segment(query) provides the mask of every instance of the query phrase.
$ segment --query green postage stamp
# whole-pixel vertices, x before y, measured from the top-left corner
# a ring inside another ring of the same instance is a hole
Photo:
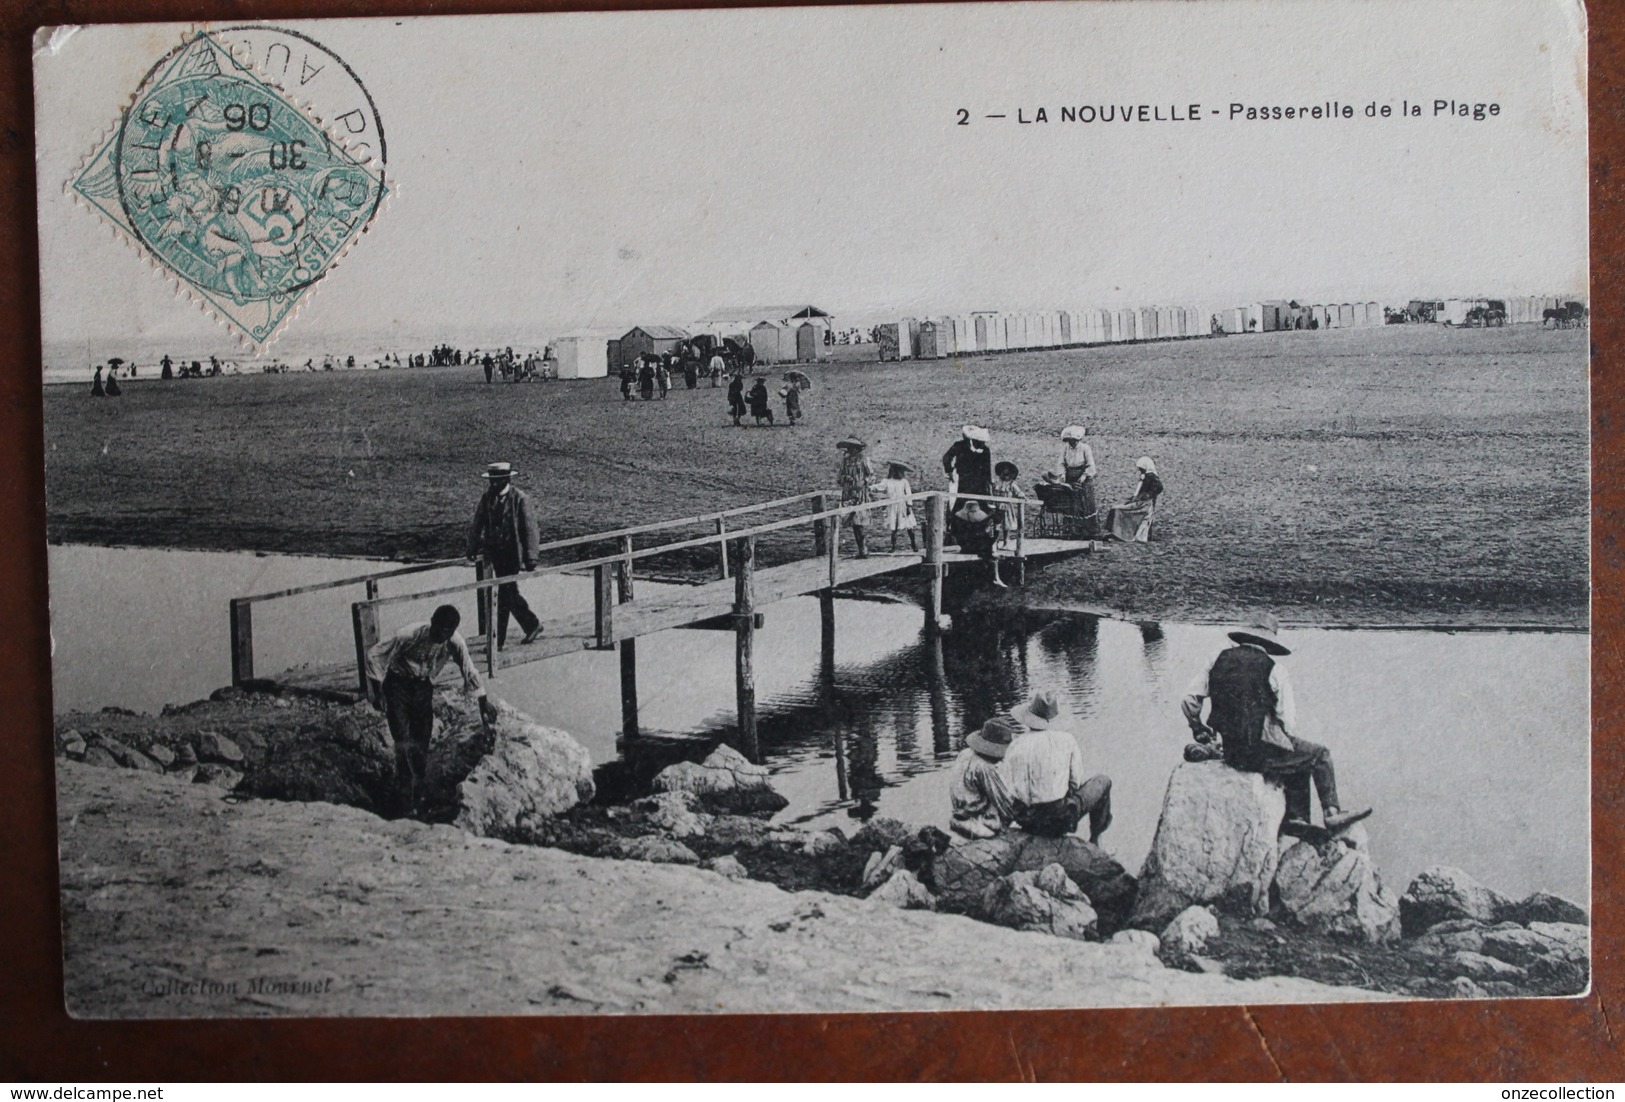
[[[380,164],[354,154],[290,96],[207,31],[198,31],[153,67],[107,139],[73,181],[70,188],[114,224],[203,305],[257,349],[269,344],[318,281],[325,277],[370,224],[387,192]]]

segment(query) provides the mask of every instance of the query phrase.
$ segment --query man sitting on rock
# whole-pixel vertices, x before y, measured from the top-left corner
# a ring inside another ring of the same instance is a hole
[[[1249,627],[1227,633],[1236,645],[1221,652],[1208,670],[1195,679],[1180,706],[1198,744],[1186,747],[1186,760],[1197,761],[1220,757],[1232,768],[1280,779],[1286,792],[1286,817],[1281,830],[1290,835],[1303,835],[1311,831],[1311,779],[1321,800],[1326,830],[1336,832],[1371,815],[1371,809],[1341,811],[1331,756],[1326,747],[1296,737],[1295,697],[1286,669],[1273,659],[1292,653],[1278,639],[1279,625],[1274,615],[1260,614]],[[1220,737],[1220,749],[1212,745],[1215,733]],[[1205,724],[1202,716],[1205,701],[1209,707]]]
[[[433,681],[449,659],[458,662],[466,691],[476,694],[482,721],[492,725],[497,715],[458,628],[461,615],[454,605],[437,607],[429,622],[410,624],[368,649],[369,700],[386,715],[395,755],[398,812],[409,813],[420,810],[418,786],[424,778],[433,727]]]
[[[1111,823],[1111,780],[1102,774],[1086,778],[1081,749],[1074,735],[1055,726],[1061,714],[1053,692],[1037,692],[1031,703],[1014,713],[1015,719],[1029,730],[1015,738],[1001,766],[1012,801],[1016,823],[1028,833],[1045,837],[1060,837],[1074,833],[1085,814],[1090,820],[1090,843],[1096,843]]]
[[[951,829],[956,833],[973,838],[993,837],[1015,818],[1013,805],[1000,770],[1000,764],[1016,736],[1015,726],[1007,720],[994,718],[966,737],[967,745],[951,767],[949,784],[952,807]]]

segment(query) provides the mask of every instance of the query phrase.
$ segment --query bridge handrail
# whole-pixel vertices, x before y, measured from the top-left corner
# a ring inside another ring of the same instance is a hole
[[[366,583],[384,579],[468,564],[466,558],[437,560],[407,565],[390,569],[263,593],[251,594],[233,598],[234,603],[251,604]]]
[[[884,507],[899,500],[912,501],[928,499],[944,491],[919,491],[900,499],[884,499],[823,510],[802,516],[719,534],[714,534],[652,547],[548,566],[529,572],[531,576],[553,574],[639,560],[694,547],[712,546],[743,538],[752,537]],[[376,608],[388,605],[486,589],[513,581],[510,577],[492,578],[425,591],[374,598],[355,603],[359,606]]]
[[[688,526],[799,503],[833,491],[814,491],[781,499],[673,520],[656,522],[540,544],[537,548],[538,553],[672,528]],[[430,561],[268,592],[244,595],[233,599],[239,603],[250,604],[367,583],[373,581],[441,569],[467,565],[465,557]]]

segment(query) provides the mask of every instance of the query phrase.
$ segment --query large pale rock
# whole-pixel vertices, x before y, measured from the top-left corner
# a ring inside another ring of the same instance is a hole
[[[1483,954],[1459,950],[1446,960],[1446,966],[1454,975],[1463,975],[1478,981],[1511,980],[1522,979],[1525,975],[1525,969]]]
[[[1491,930],[1483,936],[1481,953],[1526,969],[1539,958],[1554,954],[1562,958],[1573,957],[1572,942],[1558,938],[1530,929],[1515,927],[1510,929]]]
[[[936,910],[936,897],[910,872],[905,869],[898,869],[866,898],[868,902],[880,905],[887,905],[907,910]]]
[[[702,862],[701,867],[719,874],[731,880],[744,879],[748,877],[748,871],[733,855],[722,855]]]
[[[1021,930],[1033,930],[1078,940],[1098,940],[1098,916],[1086,897],[1056,863],[1038,871],[1018,871],[994,881],[986,890],[981,905],[982,917],[989,922]]]
[[[1211,939],[1219,935],[1220,929],[1216,915],[1209,907],[1193,905],[1182,910],[1165,926],[1160,936],[1160,945],[1176,955],[1190,955],[1200,952]]]
[[[1036,872],[1051,864],[1058,864],[1089,899],[1105,932],[1120,928],[1135,900],[1136,882],[1117,861],[1098,847],[1079,837],[1043,838],[1012,830],[991,839],[958,840],[931,858],[929,880],[941,897],[943,909],[976,914],[989,885],[1014,872]]]
[[[1153,843],[1141,875],[1137,900],[1129,924],[1154,930],[1187,907],[1209,903],[1237,914],[1263,914],[1269,907],[1269,889],[1279,860],[1278,833],[1286,809],[1283,791],[1259,774],[1244,773],[1216,761],[1180,764],[1170,778]]]
[[[507,837],[514,834],[525,820],[554,816],[592,798],[594,791],[591,757],[585,748],[566,732],[540,725],[506,704],[500,705],[493,747],[455,788],[458,808],[455,824],[467,832],[482,836]]]
[[[163,772],[162,767],[146,755],[113,738],[104,737],[99,740],[99,744],[121,767],[149,772]]]
[[[85,764],[105,768],[119,768],[119,762],[108,750],[98,745],[93,745],[86,750],[83,760]]]
[[[1139,948],[1155,958],[1161,947],[1160,939],[1157,935],[1149,931],[1130,928],[1121,930],[1111,936],[1108,940],[1110,944],[1126,944]]]
[[[663,769],[653,780],[654,791],[684,791],[692,793],[706,810],[731,814],[773,814],[788,805],[788,801],[771,787],[768,769],[751,762],[736,750],[724,744],[718,746],[702,763],[680,762]]]
[[[1404,933],[1408,936],[1415,936],[1446,920],[1467,918],[1487,924],[1496,922],[1509,903],[1504,897],[1484,886],[1462,870],[1447,866],[1433,866],[1418,873],[1400,900],[1400,916]]]
[[[1317,846],[1306,841],[1296,842],[1282,856],[1273,882],[1282,908],[1297,924],[1313,932],[1327,934],[1374,945],[1390,943],[1400,938],[1399,900],[1381,882],[1368,851],[1338,838]]]
[[[879,852],[872,852],[866,863],[862,877],[862,885],[864,889],[872,889],[884,883],[895,872],[903,867],[903,851],[901,846],[893,845],[883,854]]]
[[[1576,903],[1557,895],[1542,891],[1537,891],[1504,909],[1502,917],[1530,926],[1537,922],[1574,924],[1584,926],[1589,926],[1589,916],[1587,911]]]
[[[229,791],[236,789],[244,775],[226,765],[216,763],[203,763],[192,769],[191,783],[208,785]]]
[[[161,743],[154,743],[146,751],[147,755],[166,770],[175,764],[176,756],[173,750]]]
[[[648,814],[651,822],[665,832],[677,838],[694,837],[705,833],[705,820],[695,811],[696,799],[690,792],[660,792],[633,805]]]
[[[648,835],[627,840],[621,843],[621,854],[625,859],[658,863],[697,865],[700,859],[694,852],[680,842],[660,836]]]
[[[1573,923],[1553,922],[1531,922],[1528,928],[1533,932],[1552,939],[1562,945],[1561,950],[1554,950],[1554,954],[1573,960],[1590,960],[1590,931],[1588,926]]]
[[[244,760],[243,750],[231,739],[218,733],[205,731],[198,734],[195,744],[195,753],[200,762],[210,762],[228,765],[237,765]]]
[[[1487,928],[1479,925],[1474,925],[1464,928],[1445,930],[1438,925],[1408,944],[1409,948],[1416,952],[1428,955],[1448,957],[1459,951],[1481,953]]]

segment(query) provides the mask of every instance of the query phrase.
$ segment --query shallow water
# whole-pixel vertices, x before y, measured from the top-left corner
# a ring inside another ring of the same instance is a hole
[[[865,600],[837,599],[832,682],[823,676],[818,600],[809,596],[770,606],[755,649],[760,738],[777,786],[792,802],[780,819],[853,828],[870,811],[917,823],[947,824],[946,771],[965,731],[1047,687],[1061,694],[1090,768],[1113,777],[1115,817],[1106,845],[1135,872],[1150,845],[1168,775],[1179,761],[1186,731],[1177,703],[1191,680],[1226,642],[1223,628],[1179,624],[1139,625],[1081,615],[957,616],[947,632],[927,633],[918,606]],[[1397,891],[1427,864],[1454,864],[1508,895],[1543,888],[1585,900],[1589,882],[1589,635],[1296,629],[1289,632],[1302,735],[1332,747],[1345,806],[1375,805],[1369,829],[1378,863]],[[350,575],[389,564],[280,556],[54,546],[50,549],[56,711],[118,706],[147,711],[204,696],[230,679],[227,603],[234,596]],[[671,631],[639,640],[640,719],[647,730],[725,732],[733,727],[733,635],[717,631]],[[618,662],[611,653],[585,652],[501,672],[492,691],[539,719],[577,734],[599,762],[613,757],[619,720]],[[295,663],[343,663],[352,653],[348,604],[359,592],[340,590],[256,607],[256,671],[271,675]],[[587,578],[529,579],[524,589],[533,606],[576,610],[590,598]],[[471,570],[460,568],[383,582],[384,595],[469,580]],[[384,630],[429,611],[409,604],[393,608]]]

